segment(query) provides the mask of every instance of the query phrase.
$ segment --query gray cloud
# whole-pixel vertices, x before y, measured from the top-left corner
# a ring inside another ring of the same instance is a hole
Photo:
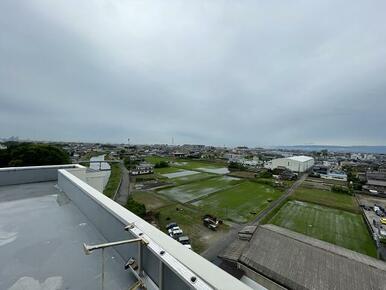
[[[343,144],[385,144],[386,103],[386,24],[384,19],[385,1],[293,1],[286,3],[275,1],[108,1],[97,0],[81,2],[73,0],[59,1],[38,0],[28,1],[2,0],[0,6],[0,136],[16,135],[37,139],[124,142],[129,135],[134,143],[170,143],[173,135],[177,143],[199,143],[219,145],[268,145],[314,143]]]

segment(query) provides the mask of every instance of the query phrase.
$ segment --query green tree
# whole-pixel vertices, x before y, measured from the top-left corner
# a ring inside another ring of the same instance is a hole
[[[235,170],[241,170],[239,171],[247,170],[247,168],[243,165],[240,163],[234,162],[230,162],[228,166],[228,168],[230,171]]]
[[[21,143],[16,144],[12,144],[8,145],[7,149],[0,151],[0,167],[15,166],[33,166],[48,165],[65,164],[70,163],[70,159],[68,153],[62,149],[53,145],[43,144]]]

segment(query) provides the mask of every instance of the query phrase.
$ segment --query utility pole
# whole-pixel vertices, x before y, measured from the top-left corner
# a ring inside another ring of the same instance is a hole
[[[131,168],[131,163],[130,152],[129,154],[130,150],[129,152],[130,148],[129,150],[130,146],[130,138],[126,139],[128,140],[128,152],[129,166],[129,172]]]

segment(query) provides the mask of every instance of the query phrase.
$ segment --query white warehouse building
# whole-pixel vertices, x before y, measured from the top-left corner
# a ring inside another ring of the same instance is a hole
[[[295,156],[291,157],[274,159],[270,161],[269,161],[265,164],[265,168],[271,169],[271,170],[279,167],[286,168],[294,172],[298,172],[301,173],[306,171],[311,168],[314,164],[314,158],[307,156]]]

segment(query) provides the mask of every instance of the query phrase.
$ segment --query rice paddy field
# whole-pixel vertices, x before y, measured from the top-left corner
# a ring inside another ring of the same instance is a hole
[[[220,218],[226,222],[245,223],[251,221],[274,200],[278,199],[293,182],[286,182],[282,188],[276,188],[273,179],[256,178],[253,173],[237,172],[237,177],[228,176],[226,165],[222,163],[216,163],[199,160],[173,160],[162,157],[148,157],[147,161],[153,163],[163,160],[170,162],[170,167],[156,169],[154,176],[167,182],[166,188],[134,192],[133,199],[145,204],[147,209],[159,213],[158,223],[161,229],[165,231],[165,225],[171,222],[177,222],[185,233],[191,238],[193,249],[197,252],[201,252],[222,235],[230,228],[225,224],[221,226],[218,232],[211,231],[202,225],[202,215],[210,214]],[[354,197],[347,194],[333,192],[326,190],[301,186],[287,200],[282,206],[265,217],[264,222],[269,223],[365,254],[376,258],[376,248],[363,220]]]
[[[210,178],[189,183],[174,187],[164,189],[157,192],[175,201],[182,203],[190,202],[221,190],[227,189],[232,187],[236,185],[242,181],[240,179],[226,176],[217,176],[219,177]]]
[[[159,174],[176,172],[184,170],[192,170],[220,174],[224,174],[229,172],[227,169],[227,164],[223,162],[214,162],[202,160],[177,159],[170,158],[157,156],[156,156],[150,156],[146,157],[146,161],[155,164],[161,161],[165,161],[169,162],[170,167],[164,168],[155,168],[155,172]]]
[[[161,175],[166,174],[177,173],[185,170],[179,168],[173,167],[166,167],[164,168],[156,168],[155,167],[154,172]]]
[[[180,185],[184,184],[198,181],[215,177],[218,175],[206,173],[202,173],[198,172],[197,174],[187,176],[179,177],[171,179],[176,185]]]
[[[198,200],[192,204],[196,206],[206,213],[209,213],[219,217],[225,220],[230,220],[239,223],[244,223],[254,219],[255,216],[271,202],[281,196],[283,192],[276,189],[268,185],[258,183],[250,181],[243,181],[235,186],[215,193],[205,198]]]
[[[200,170],[183,168],[171,167],[164,169],[164,173],[158,175],[174,184],[163,189],[135,192],[133,196],[135,200],[146,205],[147,209],[155,212],[159,212],[159,218],[158,223],[161,229],[164,230],[165,225],[171,222],[177,222],[185,233],[191,237],[193,249],[198,252],[205,250],[209,245],[228,231],[229,227],[225,224],[221,225],[218,231],[214,232],[202,225],[202,217],[206,214],[211,214],[224,220],[239,223],[244,223],[251,220],[271,202],[281,196],[283,190],[276,189],[268,184],[253,182],[248,179],[233,177],[222,174],[204,172],[202,169],[204,165],[199,162],[196,162],[190,166]],[[209,168],[214,169],[223,168],[214,166]]]
[[[200,172],[189,170],[179,170],[181,171],[171,173],[163,174],[161,174],[165,177],[170,178],[174,178],[185,177],[191,175],[197,174]]]
[[[165,159],[170,162],[171,167],[158,169],[155,170],[161,177],[175,185],[153,191],[153,196],[149,195],[145,196],[137,196],[146,204],[146,198],[153,198],[158,196],[161,200],[154,200],[154,204],[163,203],[159,201],[168,200],[175,203],[175,205],[186,205],[193,209],[205,214],[212,214],[224,220],[228,220],[239,223],[244,223],[254,219],[255,216],[271,202],[279,197],[283,194],[283,188],[281,190],[271,186],[272,182],[265,184],[252,181],[242,178],[227,176],[228,170],[223,163],[217,163],[198,160],[185,160],[179,159],[175,160],[167,159],[160,157],[149,157],[147,161],[155,163]],[[150,208],[155,208],[151,204]]]
[[[188,170],[198,170],[202,171],[214,169],[225,168],[228,166],[224,163],[219,163],[203,161],[191,160],[175,160],[177,161],[172,161],[171,166],[180,168]]]
[[[287,202],[271,219],[269,223],[295,231],[339,246],[371,256],[376,257],[376,248],[372,239],[368,231],[361,215],[338,209],[301,201],[292,200]]]

